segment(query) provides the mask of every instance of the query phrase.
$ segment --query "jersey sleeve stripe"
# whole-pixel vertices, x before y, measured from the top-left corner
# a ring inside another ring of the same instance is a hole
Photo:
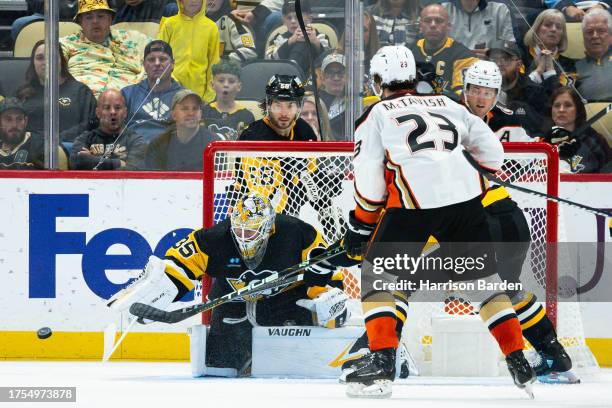
[[[183,268],[177,265],[181,270],[175,268],[171,265],[168,265],[167,261],[166,263],[165,273],[178,281],[187,291],[191,291],[195,286],[193,282],[188,277],[189,273]],[[174,262],[174,260],[168,260]]]
[[[382,212],[382,208],[378,209],[378,210],[373,212],[365,210],[358,205],[355,209],[355,217],[359,220],[365,223],[370,224],[375,224],[380,217],[380,213]]]
[[[393,162],[387,153],[387,168],[391,173],[391,177],[392,183],[389,187],[389,204],[393,202],[400,202],[402,208],[421,208],[403,174],[400,166]],[[394,200],[393,198],[393,194],[397,194]],[[391,188],[392,185],[395,188]]]
[[[200,278],[196,275],[191,269],[175,256],[171,253],[171,250],[168,250],[166,254],[165,259],[166,259],[174,263],[180,268],[181,268],[187,277],[188,278],[192,280],[196,280]]]
[[[354,198],[357,204],[366,211],[373,212],[378,210],[383,207],[384,207],[385,201],[378,201],[370,200],[364,197],[358,190],[355,183],[354,190]]]

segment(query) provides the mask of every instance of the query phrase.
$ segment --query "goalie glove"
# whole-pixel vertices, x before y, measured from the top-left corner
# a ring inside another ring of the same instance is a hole
[[[347,308],[347,304],[348,296],[341,290],[337,288],[326,288],[326,290],[313,299],[301,299],[296,301],[297,305],[305,308],[316,314],[318,325],[322,327],[332,328],[344,326],[349,316],[349,312]]]
[[[126,287],[118,292],[109,299],[107,306],[112,309],[121,312],[128,309],[133,304],[137,302],[146,304],[164,310],[174,301],[179,291],[177,287],[170,279],[165,272],[166,265],[165,261],[155,256],[151,256],[140,275]],[[139,318],[138,322],[142,324],[150,323],[150,320]]]
[[[345,235],[342,243],[349,257],[356,258],[363,255],[365,245],[370,239],[375,227],[373,224],[367,224],[360,221],[355,217],[355,212],[350,210],[349,217],[349,221]]]

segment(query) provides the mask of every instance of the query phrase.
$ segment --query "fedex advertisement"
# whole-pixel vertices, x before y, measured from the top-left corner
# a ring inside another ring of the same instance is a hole
[[[64,172],[4,172],[0,176],[0,200],[4,224],[0,232],[0,273],[2,277],[0,288],[0,331],[26,331],[48,326],[55,330],[92,332],[101,331],[110,322],[123,323],[127,316],[121,316],[105,307],[106,300],[138,274],[151,254],[162,256],[167,248],[191,231],[202,226],[202,176],[196,173],[175,174],[167,173],[112,174]],[[559,195],[598,208],[612,208],[612,177],[608,180],[603,176],[593,179],[572,176],[562,178]],[[569,241],[611,241],[602,220],[589,213],[564,207],[562,213],[565,239]],[[612,337],[612,327],[601,325],[601,315],[612,314],[612,305],[607,304],[582,311],[586,337]],[[138,325],[133,331],[168,332],[184,332],[187,327],[200,321],[199,315],[175,325]]]

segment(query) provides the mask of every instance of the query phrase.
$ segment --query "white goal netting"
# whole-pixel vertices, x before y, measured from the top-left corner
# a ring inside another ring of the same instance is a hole
[[[354,144],[348,142],[214,142],[206,151],[204,169],[204,226],[210,226],[226,218],[229,210],[240,196],[249,191],[259,191],[270,198],[277,212],[296,216],[318,228],[329,243],[337,242],[344,234],[349,211],[354,208],[351,161]],[[596,367],[596,363],[585,343],[578,304],[557,302],[557,280],[556,267],[557,257],[551,256],[545,244],[558,241],[559,221],[557,204],[542,198],[512,190],[510,194],[524,212],[530,227],[532,244],[520,278],[522,282],[540,286],[542,294],[537,297],[544,302],[549,316],[556,324],[561,342],[567,347],[577,369]],[[497,177],[525,187],[553,195],[558,195],[558,158],[548,145],[537,143],[506,143],[506,160]],[[427,365],[432,359],[432,319],[438,316],[448,317],[474,314],[476,308],[459,294],[450,293],[445,303],[438,303],[411,301],[403,337],[418,365]],[[360,282],[358,267],[343,270],[345,277],[345,290],[353,300],[351,307],[354,317],[352,324],[360,324]]]

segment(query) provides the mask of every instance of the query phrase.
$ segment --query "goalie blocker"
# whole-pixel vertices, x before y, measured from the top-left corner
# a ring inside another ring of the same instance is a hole
[[[124,310],[136,302],[152,305],[162,310],[194,288],[194,282],[205,274],[215,279],[208,298],[218,298],[273,275],[279,271],[309,259],[324,250],[325,244],[319,232],[312,226],[294,217],[275,214],[268,199],[256,193],[251,193],[239,199],[232,211],[232,217],[211,228],[194,231],[167,250],[164,261],[152,256],[140,277],[112,298],[107,306],[117,310]],[[318,325],[329,328],[343,325],[347,317],[346,296],[342,290],[341,274],[335,274],[330,263],[321,262],[305,270],[303,281],[275,287],[238,301],[225,303],[214,309],[206,349],[206,365],[234,369],[239,373],[247,369],[251,359],[251,330],[253,326],[311,326]]]

